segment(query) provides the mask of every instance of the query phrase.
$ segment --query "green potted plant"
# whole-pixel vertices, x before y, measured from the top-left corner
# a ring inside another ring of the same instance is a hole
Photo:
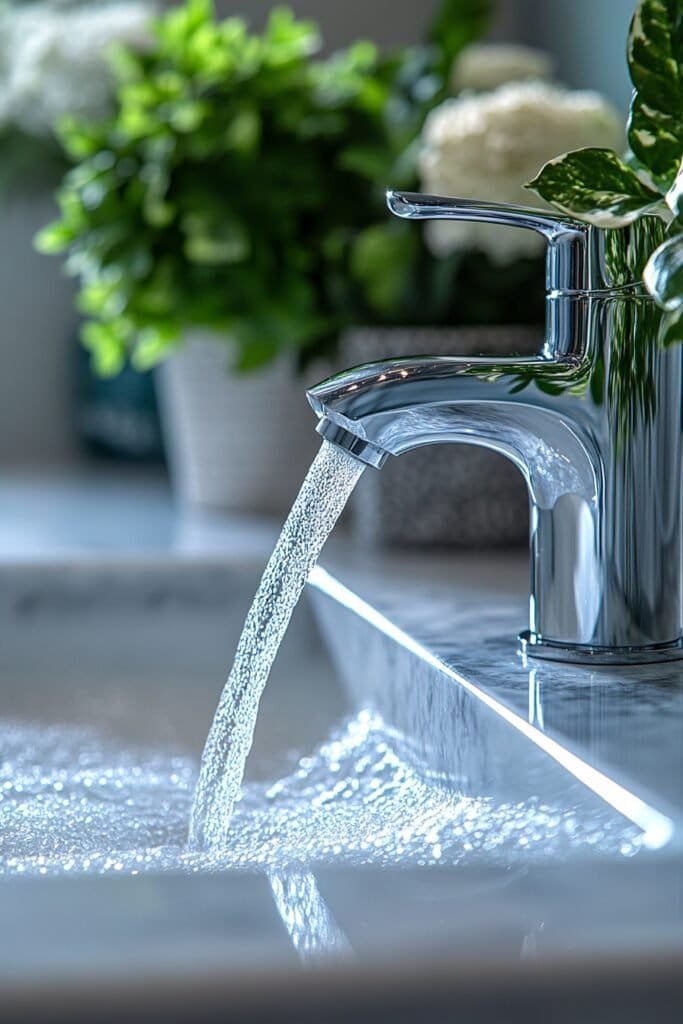
[[[290,502],[315,443],[313,424],[295,369],[329,350],[343,324],[352,240],[360,227],[382,215],[382,194],[376,183],[390,154],[383,127],[388,78],[371,44],[360,43],[328,59],[317,59],[320,37],[313,23],[296,20],[287,9],[274,9],[262,34],[252,33],[239,17],[216,22],[209,0],[190,0],[154,22],[152,44],[142,55],[119,49],[113,56],[117,101],[111,118],[71,120],[62,126],[62,141],[75,166],[67,173],[58,196],[62,217],[43,231],[37,242],[44,252],[68,252],[67,269],[80,277],[79,308],[86,318],[81,334],[100,374],[115,374],[128,359],[140,370],[164,361],[161,395],[174,474],[184,498],[207,505],[260,512],[282,511]],[[288,435],[288,460],[281,459],[281,436]]]
[[[36,230],[55,214],[53,192],[67,165],[56,137],[57,124],[64,115],[77,112],[94,118],[105,115],[111,103],[111,83],[104,50],[116,39],[133,48],[143,47],[148,40],[146,28],[151,12],[150,4],[139,0],[98,5],[43,1],[23,4],[0,3],[0,220],[3,240],[0,267],[0,302],[3,312],[3,372],[0,396],[5,427],[0,443],[1,459],[63,460],[75,456],[72,383],[70,374],[73,339],[77,329],[73,286],[58,273],[58,268],[37,256],[31,243]]]
[[[79,307],[86,317],[82,335],[100,374],[115,374],[127,360],[141,370],[161,362],[160,381],[173,474],[184,497],[203,504],[253,511],[281,511],[288,505],[316,442],[300,379],[293,372],[333,351],[341,330],[361,318],[366,301],[358,277],[373,241],[366,228],[386,223],[383,195],[387,182],[399,180],[405,150],[414,141],[427,111],[447,94],[451,57],[483,28],[490,0],[442,0],[427,45],[380,55],[366,42],[323,61],[316,56],[321,41],[314,24],[297,21],[285,10],[275,10],[262,34],[250,33],[241,18],[216,23],[208,0],[190,0],[154,23],[152,45],[142,56],[120,51],[115,55],[116,107],[112,117],[95,121],[71,120],[63,125],[62,141],[75,167],[67,174],[60,195],[62,218],[39,235],[40,249],[68,253],[68,269],[80,277]],[[290,437],[288,461],[280,459],[282,433]]]

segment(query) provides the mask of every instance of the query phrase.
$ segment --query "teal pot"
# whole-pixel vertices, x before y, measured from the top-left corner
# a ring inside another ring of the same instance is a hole
[[[230,349],[225,337],[198,331],[189,335],[181,348],[159,368],[157,381],[163,432],[171,476],[178,498],[184,504],[233,513],[284,516],[290,507],[319,444],[314,417],[305,396],[305,387],[314,381],[296,375],[293,359],[281,358],[261,370],[237,375],[229,367]]]
[[[359,541],[370,546],[446,546],[464,548],[485,548],[523,545],[528,542],[528,496],[522,476],[509,460],[482,447],[461,444],[423,447],[389,460],[380,471],[367,470],[352,497],[351,514],[352,530]],[[499,355],[530,354],[540,350],[543,328],[522,326],[445,328],[357,328],[346,333],[340,341],[340,364],[348,366],[394,357],[429,355]]]

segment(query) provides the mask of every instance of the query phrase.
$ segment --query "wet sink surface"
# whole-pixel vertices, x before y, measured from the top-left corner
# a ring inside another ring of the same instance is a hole
[[[431,839],[429,856],[414,856],[415,821],[423,822],[428,789],[420,790],[406,827],[408,856],[385,846],[282,870],[225,870],[212,874],[164,873],[0,880],[2,924],[0,979],[5,1005],[26,1017],[90,1019],[105,997],[115,1017],[199,1020],[230,1008],[235,1020],[272,1019],[273,1006],[293,1020],[380,1019],[378,1006],[396,1022],[457,1005],[496,1020],[492,992],[506,991],[506,1019],[514,1019],[513,1001],[552,983],[569,1008],[591,975],[603,994],[589,1003],[598,1020],[622,998],[636,1009],[644,953],[658,979],[659,1019],[665,1020],[683,946],[679,892],[683,890],[677,845],[621,850],[639,834],[628,816],[486,703],[480,715],[454,679],[416,665],[415,653],[319,587],[311,589],[297,611],[263,701],[248,777],[254,783],[290,776],[349,716],[357,723],[359,707],[381,716],[390,744],[417,779],[447,795],[436,806],[436,833],[460,795],[505,841],[488,845],[475,836],[476,828],[453,818],[454,827],[464,827],[462,857],[444,861]],[[43,732],[53,726],[92,730],[115,747],[168,753],[196,764],[260,572],[261,554],[244,561],[218,550],[209,557],[29,561],[4,567],[0,577],[0,727],[22,723]],[[401,614],[408,577],[388,572],[382,594],[368,586],[377,569],[368,563],[357,593],[408,635],[436,648],[441,634],[432,603],[463,567],[443,560],[439,569],[409,570],[416,595],[411,622]],[[504,645],[510,623],[523,611],[524,567],[519,559],[508,574],[475,570],[466,609],[437,603],[452,637],[476,619],[476,608],[489,607],[488,629]],[[603,731],[595,711],[588,745],[578,731],[571,753],[604,774],[618,734]],[[499,693],[502,703],[543,733],[538,715],[558,707],[541,688],[522,709],[519,688]],[[521,667],[493,643],[484,646],[482,664],[502,664],[509,683]],[[562,842],[549,842],[548,812],[574,823],[560,830]],[[668,816],[673,785],[655,795],[654,810]],[[630,785],[629,766],[647,759],[634,749],[617,782]],[[344,558],[346,584],[363,576]],[[477,668],[477,651],[470,645],[468,667]],[[644,783],[638,799],[650,798],[653,787]],[[556,719],[544,734],[557,742]],[[539,808],[546,817],[537,841]],[[507,826],[520,822],[516,839]]]
[[[0,653],[0,773],[3,786],[18,778],[17,762],[23,758],[23,788],[17,807],[6,809],[10,794],[0,789],[0,814],[4,823],[0,857],[6,876],[0,880],[0,905],[4,923],[0,940],[0,986],[8,989],[26,982],[87,978],[99,974],[208,970],[217,966],[239,972],[258,963],[275,967],[299,962],[294,943],[274,900],[272,887],[263,871],[193,877],[185,870],[129,878],[130,863],[121,864],[116,842],[126,844],[114,829],[110,862],[96,859],[107,841],[67,835],[75,812],[70,808],[55,841],[72,842],[79,855],[64,858],[68,873],[54,878],[53,838],[43,823],[45,800],[58,800],[70,783],[61,782],[64,756],[84,761],[78,784],[99,790],[89,806],[97,821],[98,805],[120,804],[116,786],[131,784],[131,772],[139,772],[152,800],[174,797],[170,817],[187,815],[199,757],[259,574],[256,565],[161,564],[109,565],[5,565],[0,591],[3,638]],[[306,601],[297,612],[264,698],[246,778],[253,785],[292,774],[301,755],[313,750],[349,712],[349,704],[326,655]],[[15,868],[37,837],[43,857]],[[173,771],[186,786],[163,786]],[[41,788],[40,804],[31,799],[31,787]],[[117,816],[103,812],[102,821],[108,826]],[[153,821],[155,808],[139,808]],[[83,865],[103,875],[82,874]],[[144,833],[139,845],[155,842]],[[155,813],[163,824],[164,806]],[[175,820],[176,832],[188,822]]]
[[[259,581],[258,567],[249,565],[164,567],[158,564],[120,569],[112,564],[107,568],[50,566],[7,567],[0,581],[0,613],[2,620],[0,715],[38,723],[97,727],[114,740],[165,748],[198,758],[233,656],[246,611]],[[316,744],[347,706],[306,604],[296,616],[264,698],[250,768],[253,774],[272,772],[292,750],[303,751]]]
[[[677,883],[677,863],[657,857],[657,872],[650,872],[651,853],[622,857],[620,845],[635,838],[632,824],[596,798],[570,792],[560,779],[551,779],[539,804],[534,790],[536,766],[532,764],[524,788],[483,768],[474,754],[498,743],[504,766],[525,755],[526,737],[513,742],[495,726],[468,739],[447,705],[442,710],[458,757],[444,765],[438,744],[392,725],[388,744],[404,761],[403,778],[418,794],[413,803],[391,804],[393,814],[406,808],[405,823],[389,816],[390,842],[351,847],[348,855],[302,867],[196,876],[150,874],[134,878],[111,877],[4,879],[1,883],[5,923],[0,980],[10,985],[39,975],[81,978],[84,972],[220,970],[232,975],[259,965],[273,971],[301,963],[355,960],[358,954],[379,966],[398,955],[430,962],[447,954],[463,961],[485,954],[519,959],[523,949],[549,953],[581,947],[587,936],[601,948],[632,947],[640,935],[678,942],[678,914],[667,895]],[[121,749],[169,752],[196,763],[258,574],[254,566],[179,566],[8,568],[3,579],[0,725],[86,729]],[[336,729],[362,706],[391,714],[391,697],[407,670],[388,649],[384,668],[366,636],[365,675],[356,685],[342,685],[323,645],[308,594],[295,616],[263,702],[248,778],[276,780],[291,774]],[[333,605],[338,627],[336,655],[350,664],[359,637]],[[434,850],[447,813],[463,848],[440,865],[441,852]],[[553,839],[547,815],[558,812],[570,816],[570,826]],[[448,795],[434,800],[433,838],[424,831],[433,786]],[[322,806],[319,824],[329,825],[343,796]],[[382,822],[382,810],[365,828]],[[415,686],[430,685],[416,673]],[[404,825],[403,846],[395,837]]]

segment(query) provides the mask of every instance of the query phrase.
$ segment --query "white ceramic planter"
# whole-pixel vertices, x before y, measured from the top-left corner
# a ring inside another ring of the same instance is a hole
[[[517,545],[528,542],[528,496],[521,475],[508,459],[487,449],[466,445],[437,445],[420,448],[388,461],[380,472],[366,472],[350,501],[354,535],[366,545],[425,545],[486,548]],[[348,366],[392,357],[432,355],[496,355],[529,354],[541,348],[542,328],[510,326],[443,329],[417,328],[360,328],[347,332],[340,341],[340,362]]]
[[[314,416],[305,397],[305,382],[295,374],[293,360],[283,358],[261,370],[247,374],[234,374],[229,367],[229,350],[225,340],[208,332],[195,332],[187,340],[184,346],[158,369],[159,395],[165,440],[172,480],[182,503],[231,512],[282,515],[288,511],[319,443]]]

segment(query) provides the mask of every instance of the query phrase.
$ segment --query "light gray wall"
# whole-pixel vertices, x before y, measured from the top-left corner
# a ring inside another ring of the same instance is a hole
[[[494,38],[513,39],[546,49],[556,56],[560,79],[575,87],[597,88],[611,98],[625,112],[631,95],[625,61],[626,34],[636,0],[499,0],[496,19],[492,34]],[[438,6],[439,0],[351,0],[289,0],[290,6],[301,16],[312,17],[320,23],[328,49],[334,49],[360,37],[368,37],[385,46],[415,42],[420,39],[429,20]],[[217,0],[220,13],[245,15],[256,25],[262,24],[267,12],[273,5],[272,0]]]
[[[440,0],[334,0],[287,0],[287,4],[300,16],[313,18],[320,24],[328,50],[334,49],[362,37],[370,38],[383,46],[403,45],[418,42],[431,18],[439,6]],[[238,14],[247,17],[253,25],[261,25],[273,4],[272,0],[217,0],[217,9],[222,14]],[[517,0],[499,0],[494,31],[496,35],[510,35],[517,20]],[[559,0],[549,0],[552,5]]]
[[[631,92],[626,63],[626,42],[629,24],[636,0],[517,0],[515,38],[550,51],[557,57],[559,77],[571,86],[597,89],[612,99],[623,112],[627,111]]]
[[[14,195],[0,197],[0,465],[28,462],[61,464],[75,459],[76,447],[73,426],[73,352],[78,320],[74,307],[74,285],[62,272],[60,260],[43,256],[34,251],[32,241],[36,232],[56,216],[56,207],[48,194]]]
[[[313,18],[319,23],[328,48],[335,49],[359,38],[366,37],[372,39],[381,45],[388,46],[411,43],[419,39],[424,27],[438,5],[438,0],[341,0],[288,0],[287,4],[300,16]],[[247,17],[254,26],[263,24],[268,11],[274,6],[273,0],[216,0],[217,8],[221,14],[238,14]]]

